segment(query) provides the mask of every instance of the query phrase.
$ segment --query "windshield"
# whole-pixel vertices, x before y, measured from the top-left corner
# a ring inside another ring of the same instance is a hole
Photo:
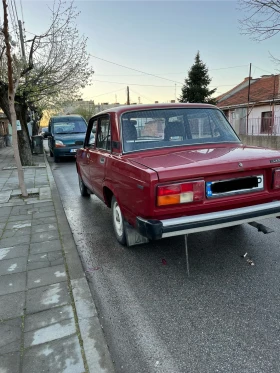
[[[73,122],[68,121],[66,122],[62,122],[54,123],[54,133],[57,134],[66,134],[81,133],[85,133],[87,129],[86,123],[83,121],[71,121]]]
[[[124,152],[131,152],[140,150],[167,147],[171,147],[196,144],[201,144],[230,142],[239,143],[240,141],[227,121],[221,112],[214,108],[177,108],[173,109],[158,109],[133,112],[129,112],[122,115],[122,125],[123,147]]]

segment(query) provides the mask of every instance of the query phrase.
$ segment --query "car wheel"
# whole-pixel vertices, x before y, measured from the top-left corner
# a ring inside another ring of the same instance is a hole
[[[80,176],[80,174],[78,177],[79,181],[79,185],[81,196],[85,197],[89,197],[90,195],[90,194],[87,188],[83,182]]]
[[[50,157],[53,157],[53,153],[50,149]]]
[[[126,240],[124,224],[124,219],[119,205],[115,197],[113,195],[111,203],[112,213],[113,226],[116,238],[117,238],[118,242],[124,245],[126,244]]]
[[[56,156],[54,156],[54,161],[55,163],[59,163],[60,161],[60,157]]]

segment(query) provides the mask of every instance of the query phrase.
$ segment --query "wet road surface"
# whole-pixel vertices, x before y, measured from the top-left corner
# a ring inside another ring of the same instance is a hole
[[[189,242],[190,277],[187,277],[183,237],[169,238],[153,243],[127,248],[120,246],[114,237],[110,210],[94,196],[87,199],[80,196],[77,179],[75,162],[71,160],[55,164],[49,159],[65,210],[77,245],[105,335],[117,372],[132,373],[215,373],[280,373],[280,252],[279,248],[280,230],[280,221],[276,219],[265,220],[265,224],[275,229],[274,233],[264,235],[249,225],[190,235]],[[252,259],[252,266],[247,260]]]

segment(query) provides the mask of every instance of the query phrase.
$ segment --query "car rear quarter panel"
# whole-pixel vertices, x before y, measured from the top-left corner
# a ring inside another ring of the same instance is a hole
[[[112,155],[108,160],[106,171],[106,175],[103,186],[108,188],[113,192],[121,207],[125,218],[130,224],[134,225],[135,223],[136,216],[149,216],[153,214],[154,204],[154,188],[152,186],[158,182],[157,173],[154,171],[144,166],[132,164],[129,160],[124,157]]]

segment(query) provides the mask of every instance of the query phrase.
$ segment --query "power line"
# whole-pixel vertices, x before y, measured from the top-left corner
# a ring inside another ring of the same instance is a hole
[[[142,75],[146,73],[142,73],[140,76],[140,74],[134,75],[136,74],[97,74],[94,76],[122,76],[135,77],[144,76]],[[247,65],[240,65],[236,66],[224,67],[220,68],[207,70],[210,71],[214,71],[226,69],[230,69],[243,67],[247,67]],[[179,72],[173,73],[175,72],[169,73],[161,73],[161,75],[177,75],[184,74],[187,72],[185,71],[183,72]]]
[[[131,86],[129,85],[142,86],[152,87],[169,88],[174,88],[174,86],[166,86],[158,85],[140,84],[134,83],[120,82],[108,81],[98,80],[94,79],[93,82],[109,83],[112,84],[121,84]],[[236,85],[234,84],[230,84],[232,85],[221,85],[209,86],[210,88],[217,87],[231,87]],[[180,83],[180,85],[183,85],[183,83]]]
[[[254,66],[254,67],[262,71],[267,72],[270,74],[274,75],[274,73],[270,72],[267,70],[260,68],[255,65]]]
[[[110,84],[121,84],[131,86],[129,85],[144,86],[157,87],[166,88],[175,87],[173,86],[168,86],[152,85],[138,84],[134,83],[130,83],[116,82],[109,81],[97,80],[93,80],[93,82],[112,83]],[[182,83],[179,84],[183,85]]]
[[[16,3],[15,0],[11,0],[14,2],[15,11],[16,15],[16,20],[18,21],[19,20],[18,16]]]
[[[140,93],[136,91],[131,89],[132,92],[138,95],[139,95],[149,101],[154,102],[154,100],[151,100],[153,99],[147,97]]]
[[[147,75],[153,76],[157,78],[173,82],[173,83],[177,83],[181,84],[181,82],[174,81],[170,79],[164,78],[160,76],[153,74],[149,73],[136,69],[126,66],[120,64],[104,59],[98,57],[91,54],[88,54],[92,57],[114,65],[119,66],[123,68],[129,69],[133,71],[134,71]]]
[[[94,95],[94,98],[97,97],[109,94],[121,91],[123,91],[123,88],[120,88],[122,89],[112,91],[105,93],[97,95]]]

